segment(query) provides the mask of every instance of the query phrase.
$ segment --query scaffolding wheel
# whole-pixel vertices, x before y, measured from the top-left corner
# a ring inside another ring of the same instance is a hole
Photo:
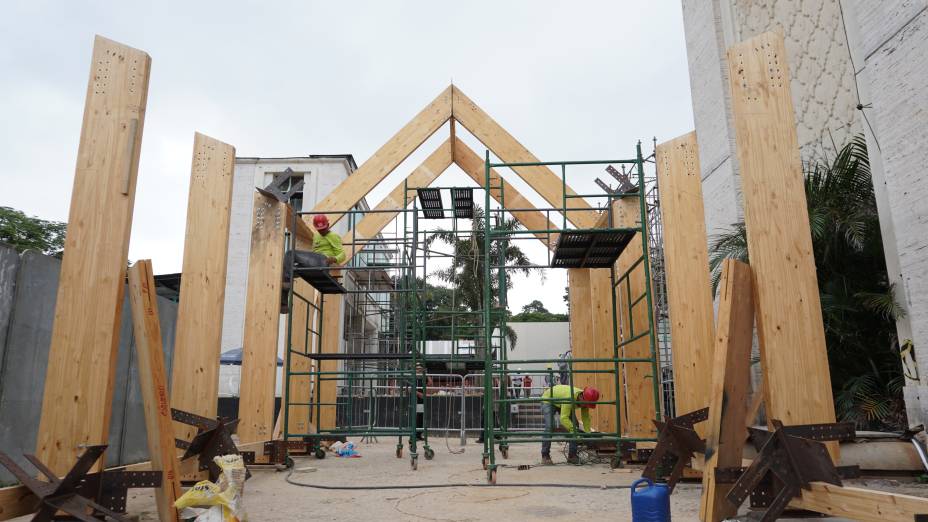
[[[500,448],[500,452],[503,458],[504,459],[508,459],[508,446],[501,446]]]
[[[314,455],[317,459],[321,459],[320,460],[325,458],[326,454],[325,450],[322,448],[317,448],[314,453]]]
[[[489,484],[494,485],[497,483],[497,469],[493,468],[495,469],[488,470],[487,476],[487,480]]]
[[[402,458],[403,454],[403,448],[401,445],[396,447],[396,458]]]
[[[620,457],[617,455],[612,457],[610,461],[610,465],[611,469],[618,469],[623,467],[622,464]]]
[[[429,448],[425,448],[425,456],[426,460],[431,460],[433,459],[435,454],[433,449]]]
[[[418,456],[414,454],[412,454],[410,462],[411,468],[413,471],[417,470],[418,466]]]
[[[488,457],[486,456],[485,455],[482,459],[482,466],[484,470],[487,470],[488,468]]]

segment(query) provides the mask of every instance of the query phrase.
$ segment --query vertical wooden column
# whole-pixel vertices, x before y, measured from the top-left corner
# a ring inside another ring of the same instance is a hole
[[[750,390],[750,359],[753,335],[754,311],[751,268],[747,265],[731,258],[724,261],[720,287],[719,317],[713,361],[708,425],[706,429],[706,446],[700,520],[717,522],[735,515],[737,508],[724,499],[732,485],[715,483],[715,467],[737,467],[742,465],[742,457],[746,434],[745,424]]]
[[[626,387],[625,396],[627,425],[622,429],[626,435],[632,437],[651,437],[657,435],[652,421],[656,416],[653,392],[653,379],[659,379],[660,375],[653,375],[651,363],[631,362],[622,364]],[[620,341],[625,342],[646,331],[648,326],[649,311],[646,298],[636,304],[632,305],[645,291],[649,283],[644,274],[643,264],[638,264],[616,288],[617,315],[621,321],[621,336]],[[615,227],[638,227],[640,220],[640,211],[638,198],[628,197],[618,200],[613,207],[613,221]],[[618,259],[615,266],[616,277],[621,278],[642,256],[642,239],[639,233],[634,236]],[[626,358],[644,358],[652,356],[648,336],[643,336],[621,347],[620,356]]]
[[[338,353],[341,337],[342,339],[341,320],[342,313],[344,306],[344,297],[340,294],[329,294],[323,296],[321,353]],[[337,381],[334,375],[323,375],[318,385],[321,406],[319,414],[319,430],[331,430],[337,428],[337,410],[335,405],[337,398]],[[333,372],[338,370],[339,361],[335,360],[317,361],[322,372]]]
[[[601,358],[612,358],[614,354],[613,310],[610,269],[590,269],[591,310],[593,341],[592,357]],[[620,405],[622,401],[622,379],[620,370],[618,395],[616,391],[616,381],[613,373],[605,373],[595,374],[595,378],[588,381],[584,380],[583,384],[595,385],[601,393],[600,401],[614,401],[618,396]],[[594,410],[596,428],[602,432],[616,432],[616,406],[606,405],[600,405]],[[613,372],[615,368],[614,364],[606,362],[595,363],[596,370],[607,372]],[[624,414],[624,407],[619,407],[620,414]]]
[[[568,269],[569,296],[570,304],[569,310],[571,351],[573,359],[591,358],[593,353],[593,326],[591,310],[590,269]],[[574,386],[581,387],[590,382],[595,374],[583,373],[574,373],[572,377]],[[574,371],[592,369],[593,365],[589,363],[573,363],[572,367]],[[570,384],[570,382],[563,382],[560,384]]]
[[[181,493],[172,423],[171,407],[168,395],[167,377],[164,365],[164,356],[151,260],[140,260],[128,270],[129,294],[138,367],[139,383],[142,394],[148,447],[152,471],[162,471],[162,486],[155,489],[157,508],[160,522],[178,522],[178,516],[174,503]]]
[[[291,372],[311,372],[313,362],[308,358],[297,353],[314,353],[318,348],[319,337],[308,330],[319,331],[318,314],[314,308],[302,300],[294,297],[292,312],[292,323],[290,363]],[[310,375],[292,375],[288,386],[282,386],[283,393],[281,410],[282,414],[288,402],[310,403],[312,379]],[[309,405],[293,405],[287,409],[287,433],[307,434],[313,431]],[[309,302],[319,306],[318,294],[314,288],[301,279],[294,279],[294,291],[305,297]]]
[[[812,244],[786,56],[782,33],[765,33],[730,48],[727,55],[729,70],[733,116],[744,199],[744,209],[750,262],[754,273],[758,332],[768,395],[766,402],[768,418],[781,420],[785,425],[835,422],[835,414]],[[838,443],[829,443],[832,456],[837,459]]]
[[[85,445],[107,443],[124,291],[128,248],[133,212],[139,158],[149,82],[150,58],[146,53],[98,36],[94,44],[64,250],[37,442],[37,455],[52,471],[63,475],[73,464]]]
[[[278,341],[280,319],[280,302],[282,270],[287,214],[285,204],[259,193],[255,193],[246,299],[240,393],[238,435],[241,443],[247,443],[270,440],[273,431]]]
[[[661,202],[660,206],[663,223],[664,253],[671,333],[676,413],[680,415],[706,407],[709,401],[714,330],[712,294],[708,261],[707,240],[696,135],[692,132],[656,146],[657,176]]]
[[[235,152],[234,147],[199,133],[195,133],[191,169],[180,295],[172,370],[171,394],[172,407],[206,417],[216,417],[218,402],[219,362],[226,276],[230,213]],[[175,437],[190,441],[196,433],[196,428],[178,422],[175,426]]]

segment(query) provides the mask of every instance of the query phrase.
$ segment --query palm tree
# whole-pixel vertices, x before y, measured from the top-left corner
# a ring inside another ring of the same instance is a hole
[[[437,240],[452,247],[453,258],[449,267],[435,271],[431,274],[455,289],[457,305],[462,305],[467,311],[480,311],[484,309],[485,248],[484,239],[486,234],[485,219],[486,215],[483,208],[475,205],[470,234],[462,235],[450,230],[438,229],[429,234],[425,242],[425,247],[430,248]],[[509,241],[503,239],[490,241],[490,253],[491,265],[496,265],[500,259],[504,259],[505,265],[511,268],[498,270],[499,277],[490,277],[490,288],[491,308],[498,312],[508,314],[499,301],[501,282],[505,278],[505,291],[511,290],[513,283],[509,275],[513,273],[529,274],[534,269],[528,267],[530,260],[518,246]],[[498,232],[511,232],[521,228],[519,222],[512,217],[499,219],[493,229]],[[505,332],[510,346],[514,347],[518,337],[513,329],[507,326]],[[505,270],[506,278],[500,277]]]
[[[819,161],[804,164],[805,188],[832,382],[839,417],[869,427],[905,428],[902,388],[904,382],[895,332],[895,320],[905,314],[894,298],[893,286],[888,279],[865,141],[859,135],[840,150],[830,163]],[[732,225],[730,230],[713,238],[709,248],[714,293],[717,289],[723,259],[730,257],[748,262],[747,233],[744,221]]]

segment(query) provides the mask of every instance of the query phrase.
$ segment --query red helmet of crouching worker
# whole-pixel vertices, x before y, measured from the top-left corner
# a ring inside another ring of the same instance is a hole
[[[329,221],[326,215],[322,214],[318,214],[313,217],[313,224],[317,231],[324,234],[329,230],[330,226]]]
[[[599,391],[596,388],[591,386],[586,386],[583,390],[581,394],[581,402],[580,407],[595,409],[597,405],[596,403],[599,399],[600,395]]]

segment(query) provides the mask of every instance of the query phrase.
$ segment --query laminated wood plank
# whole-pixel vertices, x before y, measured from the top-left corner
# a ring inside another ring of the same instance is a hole
[[[142,395],[148,447],[152,471],[162,471],[162,486],[155,489],[156,503],[160,522],[175,522],[179,520],[174,503],[182,493],[177,468],[177,461],[166,371],[164,365],[163,345],[158,318],[157,298],[151,260],[140,260],[128,270],[129,294],[138,367],[139,383]]]
[[[553,223],[541,211],[533,210],[535,206],[529,201],[513,186],[502,177],[495,169],[491,169],[491,181],[490,192],[493,199],[498,202],[503,202],[505,209],[522,209],[508,212],[528,230],[552,230],[560,227]],[[460,139],[455,138],[454,145],[454,163],[469,176],[481,187],[486,188],[485,161],[481,158]],[[555,249],[558,239],[558,234],[535,233],[534,235],[551,250]]]
[[[246,443],[269,440],[273,429],[278,341],[280,317],[280,299],[286,213],[286,205],[257,192],[254,197],[254,208],[247,284],[240,395],[238,435],[241,442]]]
[[[344,306],[344,299],[342,294],[330,294],[323,296],[323,300],[321,353],[338,353],[342,336],[341,323],[341,317]],[[332,430],[336,428],[336,415],[337,383],[333,375],[324,375],[319,386],[319,401],[322,405],[319,412],[319,430]],[[339,360],[324,360],[318,362],[321,372],[332,372],[338,370]]]
[[[452,88],[448,87],[379,149],[363,164],[314,207],[315,212],[336,212],[328,216],[333,225],[345,214],[336,213],[354,206],[451,117]]]
[[[592,357],[599,358],[610,358],[614,357],[615,337],[613,331],[613,307],[611,287],[611,277],[609,269],[590,269],[591,312],[593,341]],[[595,382],[589,383],[599,388],[601,401],[616,401],[616,393],[615,364],[608,362],[598,362],[593,365],[598,371],[611,373],[595,373]],[[616,432],[616,406],[608,405],[599,405],[594,411],[596,418],[596,425],[599,432]],[[619,372],[619,389],[618,401],[621,405],[623,401],[621,372]],[[620,415],[624,414],[624,409],[620,406],[618,411]],[[625,425],[624,419],[620,422]]]
[[[94,43],[69,214],[67,235],[64,249],[36,448],[36,454],[52,471],[63,475],[74,463],[85,445],[107,443],[108,439],[125,280],[129,239],[132,222],[138,165],[149,83],[150,57],[140,50],[97,36]]]
[[[570,330],[569,332],[572,355],[573,359],[591,358],[593,354],[593,328],[591,310],[590,269],[568,269],[569,307]],[[595,374],[585,373],[573,373],[572,378],[573,387],[582,387],[591,383]],[[572,365],[573,371],[594,369],[592,363],[578,363]],[[572,384],[569,382],[563,382],[560,384]]]
[[[745,428],[750,390],[750,359],[753,335],[754,311],[751,268],[747,265],[732,259],[726,259],[723,265],[719,291],[719,315],[713,361],[708,420],[706,430],[706,446],[701,503],[701,521],[719,522],[736,514],[737,508],[725,499],[732,485],[715,483],[714,471],[716,467],[737,467],[742,465],[743,450],[747,433]]]
[[[346,263],[359,251],[363,249],[364,241],[375,237],[404,209],[415,199],[417,193],[414,189],[428,186],[438,178],[452,163],[452,149],[450,140],[445,140],[432,154],[389,193],[377,206],[374,212],[366,214],[357,224],[354,231],[350,232],[343,237],[347,257]],[[381,212],[394,210],[397,212]]]
[[[287,433],[295,433],[302,434],[311,433],[310,407],[305,405],[286,406],[288,402],[309,403],[312,384],[311,375],[291,375],[289,387],[283,386],[281,415],[285,407],[289,408],[287,414]],[[313,353],[317,351],[319,342],[318,336],[309,330],[318,331],[318,312],[305,301],[294,297],[292,312],[293,318],[292,323],[291,344],[292,350],[303,353]],[[318,307],[320,294],[310,285],[297,277],[294,281],[294,292],[303,296]],[[310,359],[296,353],[289,353],[291,372],[310,372],[313,364]],[[284,438],[279,434],[273,438]]]
[[[791,502],[790,507],[814,511],[837,517],[844,517],[864,522],[908,522],[920,519],[915,516],[928,514],[928,499],[925,498],[859,488],[837,486],[821,482],[812,482],[809,490],[801,489],[801,496]]]
[[[661,202],[660,209],[663,222],[664,257],[671,333],[676,413],[683,414],[708,406],[712,372],[710,368],[714,343],[713,307],[707,247],[707,239],[696,133],[692,132],[656,146],[657,176]],[[703,429],[701,425],[697,425],[697,430]]]
[[[35,512],[38,505],[38,499],[24,486],[19,485],[0,488],[0,520],[8,520]]]
[[[790,77],[782,34],[767,32],[728,49],[728,59],[733,117],[741,176],[749,256],[755,279],[755,297],[758,309],[757,324],[767,391],[766,406],[768,419],[778,419],[787,425],[836,422],[819,294],[790,86]],[[828,443],[833,458],[838,459],[838,443]]]
[[[232,146],[202,134],[195,132],[193,149],[180,291],[171,384],[172,407],[209,418],[216,417],[218,402],[219,363],[226,278],[230,214],[235,150]],[[187,424],[175,423],[175,437],[191,441],[197,430]]]
[[[452,112],[453,117],[504,162],[510,163],[525,162],[540,162],[534,155],[462,92],[459,88],[452,86],[453,101]],[[532,167],[516,167],[512,169],[554,208],[564,208],[564,194],[577,195],[568,185],[565,192],[560,173],[556,174],[544,165]],[[594,228],[598,216],[594,209],[582,198],[567,199],[568,220],[579,228]]]
[[[636,233],[616,262],[614,269],[618,283],[616,290],[617,316],[620,320],[621,342],[632,341],[620,347],[620,356],[624,358],[640,358],[651,357],[650,341],[647,335],[631,340],[647,331],[650,312],[646,299],[641,299],[637,304],[631,305],[642,296],[647,286],[643,265],[634,266],[642,256],[642,234]],[[654,437],[656,433],[652,420],[656,418],[656,413],[653,394],[653,380],[660,377],[653,375],[651,363],[637,362],[622,363],[626,389],[625,394],[627,425],[622,429],[626,435],[632,437]],[[613,205],[613,226],[620,228],[640,227],[640,211],[638,198],[629,198],[618,199]],[[622,279],[627,272],[627,277]]]

